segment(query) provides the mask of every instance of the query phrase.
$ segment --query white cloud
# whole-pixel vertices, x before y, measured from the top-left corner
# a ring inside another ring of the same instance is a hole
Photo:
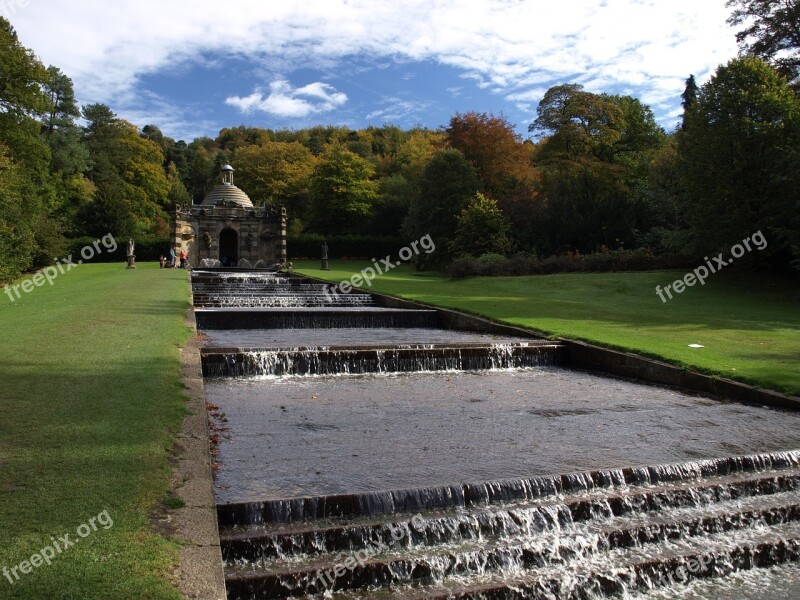
[[[34,49],[46,63],[57,65],[74,79],[79,97],[114,104],[137,86],[144,75],[179,69],[219,56],[242,58],[262,67],[270,78],[308,67],[337,70],[353,56],[368,56],[377,61],[434,61],[462,70],[465,77],[501,96],[520,95],[519,106],[528,105],[531,91],[566,81],[606,82],[659,102],[679,96],[685,78],[692,72],[701,81],[736,53],[734,32],[725,22],[729,13],[724,0],[563,0],[559,2],[496,0],[312,0],[301,2],[236,0],[223,7],[210,0],[111,2],[104,0],[32,0],[11,19],[25,45]],[[239,108],[289,115],[310,114],[324,106],[338,106],[337,93],[319,82],[300,88],[256,90],[250,96],[230,98]]]
[[[312,83],[299,88],[293,88],[288,81],[280,79],[270,83],[269,94],[265,95],[263,90],[257,89],[250,95],[245,97],[233,96],[226,99],[226,104],[239,108],[242,112],[247,113],[258,111],[285,118],[302,118],[314,113],[327,112],[343,105],[348,101],[346,94],[339,92],[329,84],[318,82]]]
[[[413,102],[394,97],[390,98],[385,98],[380,102],[385,107],[373,111],[366,115],[366,120],[378,120],[384,123],[396,123],[404,119],[411,118],[419,119],[427,108],[431,105],[429,102]]]

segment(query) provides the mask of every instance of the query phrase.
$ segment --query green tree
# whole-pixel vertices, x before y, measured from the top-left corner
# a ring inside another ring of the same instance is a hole
[[[169,195],[171,186],[163,167],[165,158],[162,150],[157,142],[142,136],[135,126],[116,117],[109,107],[101,104],[84,106],[83,113],[87,123],[84,129],[84,138],[93,163],[89,176],[96,188],[94,201],[85,207],[80,219],[98,235],[109,233],[117,235],[167,235],[169,218],[165,210],[169,205]],[[124,229],[112,229],[99,233],[99,229],[108,223]],[[91,215],[93,210],[98,211],[98,215]]]
[[[158,144],[141,136],[137,127],[123,120],[118,141],[124,159],[117,167],[122,178],[125,197],[136,224],[134,235],[153,235],[166,236],[169,232],[169,220],[166,210],[170,206],[169,195],[171,187],[163,167],[164,155]]]
[[[34,242],[34,235],[31,218],[26,209],[21,191],[23,187],[22,183],[23,177],[20,172],[20,168],[9,156],[8,148],[0,142],[0,282],[6,282],[16,277],[31,264],[32,256],[35,247]]]
[[[796,261],[800,256],[800,117],[800,100],[787,83],[773,68],[759,58],[740,57],[719,68],[710,81],[702,87],[695,110],[691,112],[679,140],[681,164],[689,194],[684,208],[698,253],[727,248],[760,229],[769,241],[768,253],[793,255]]]
[[[433,265],[447,265],[450,260],[449,243],[455,237],[459,216],[479,189],[479,179],[475,169],[459,150],[449,149],[436,152],[428,162],[421,176],[418,192],[412,200],[405,226],[406,233],[415,240],[429,234],[437,246],[437,251],[429,255],[420,256],[417,264],[420,269]]]
[[[735,36],[742,51],[765,60],[775,66],[779,72],[796,85],[800,85],[800,2],[796,0],[729,0],[725,6],[734,9],[727,22],[732,26],[742,26]]]
[[[0,152],[3,172],[8,174],[9,180],[4,183],[4,214],[0,215],[5,242],[0,245],[0,262],[9,265],[3,268],[6,277],[13,277],[33,264],[34,258],[47,249],[37,246],[35,232],[38,224],[48,219],[48,212],[56,203],[55,186],[49,170],[50,151],[40,134],[40,120],[50,109],[49,99],[43,90],[48,80],[47,71],[31,51],[21,45],[16,33],[7,19],[0,17]],[[60,235],[56,227],[55,235]]]
[[[684,110],[684,113],[682,121],[682,128],[685,128],[686,114],[693,110],[697,103],[697,98],[699,90],[693,74],[686,79],[684,91],[681,96],[682,100],[681,104]]]
[[[310,212],[312,226],[315,231],[327,234],[337,234],[360,233],[371,216],[377,196],[377,183],[370,179],[374,173],[374,167],[370,162],[338,144],[333,144],[327,147],[316,166],[310,188]]]
[[[510,224],[494,200],[487,198],[482,193],[477,193],[466,208],[458,215],[456,234],[450,248],[451,255],[456,258],[465,255],[478,257],[484,254],[493,253],[506,255],[511,250],[512,244],[509,234]]]
[[[169,185],[168,200],[168,209],[177,204],[184,206],[191,204],[191,199],[182,181],[176,165],[172,162],[169,162],[167,170],[167,181]]]
[[[657,124],[650,108],[631,96],[617,96],[590,93],[583,90],[582,86],[575,84],[567,84],[549,88],[537,109],[537,119],[529,127],[529,131],[547,136],[541,155],[554,154],[564,157],[590,156],[598,160],[610,163],[617,161],[623,156],[648,150],[658,146],[664,139],[664,132]]]
[[[548,240],[544,250],[560,252],[570,249],[589,251],[633,244],[644,226],[649,222],[634,192],[648,176],[648,165],[654,152],[665,143],[666,135],[656,122],[651,109],[633,97],[586,93],[580,85],[561,85],[548,90],[537,110],[538,117],[529,130],[547,135],[537,146],[536,156],[543,174],[541,188],[544,209],[541,215],[544,226],[538,229]]]

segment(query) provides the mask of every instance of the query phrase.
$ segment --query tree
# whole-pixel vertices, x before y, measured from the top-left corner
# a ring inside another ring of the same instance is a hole
[[[239,149],[234,157],[237,169],[236,178],[239,186],[243,188],[257,204],[272,206],[287,206],[292,215],[305,219],[306,208],[311,178],[314,172],[315,158],[307,148],[298,142],[282,142],[266,141],[256,145],[245,146]]]
[[[34,234],[31,219],[26,212],[21,191],[23,178],[20,172],[20,168],[9,158],[9,149],[0,142],[0,282],[10,281],[16,277],[31,264],[31,257],[35,248],[34,241]]]
[[[0,245],[0,264],[7,263],[2,272],[4,278],[15,276],[31,265],[35,254],[39,251],[34,233],[38,222],[47,217],[47,212],[55,203],[55,190],[49,167],[50,151],[40,134],[41,126],[39,120],[50,108],[48,97],[43,90],[48,78],[47,71],[31,51],[21,45],[16,33],[6,18],[0,16],[0,157],[2,161],[0,170],[9,177],[3,185],[3,211],[0,215],[0,228],[7,237]]]
[[[93,223],[94,231],[101,224],[115,224],[124,229],[111,229],[95,235],[103,235],[110,232],[116,235],[166,235],[168,231],[168,219],[165,210],[170,204],[169,194],[172,187],[163,168],[165,157],[158,143],[141,135],[134,125],[116,117],[108,106],[100,104],[84,106],[83,113],[87,123],[84,129],[84,138],[94,165],[88,175],[96,187],[95,201],[86,206],[82,217],[83,223]],[[101,210],[104,216],[95,218],[90,213],[94,209]],[[127,211],[127,217],[120,216]]]
[[[697,97],[699,90],[693,74],[685,81],[685,89],[681,96],[682,100],[681,104],[684,110],[684,115],[682,121],[682,128],[685,128],[686,118],[686,114],[693,110],[697,103]]]
[[[770,63],[793,84],[800,85],[800,2],[796,0],[729,0],[725,6],[734,9],[727,22],[732,26],[742,26],[735,36],[742,51],[761,58]]]
[[[359,233],[371,215],[377,197],[377,184],[370,179],[374,173],[374,168],[371,163],[339,144],[332,144],[326,148],[315,169],[310,188],[310,204],[312,226],[315,231],[327,234],[338,234]]]
[[[47,112],[49,108],[49,100],[43,88],[48,79],[47,71],[32,51],[22,46],[13,27],[5,17],[0,16],[0,113],[18,122],[25,118],[37,117]]]
[[[681,165],[689,194],[688,201],[684,207],[698,253],[725,249],[760,229],[770,242],[767,252],[800,258],[800,120],[800,100],[787,83],[774,69],[759,58],[741,56],[718,68],[711,80],[702,87],[695,110],[690,113],[686,127],[679,137]]]
[[[81,115],[75,98],[72,80],[57,68],[50,65],[47,70],[47,78],[43,88],[48,97],[49,108],[44,121],[44,134],[49,137],[53,135],[59,128],[74,126],[74,119]]]
[[[167,170],[167,180],[169,184],[168,200],[169,208],[177,204],[185,206],[191,203],[191,199],[182,181],[175,163],[169,162]]]
[[[657,124],[651,109],[637,99],[627,96],[598,95],[584,91],[581,85],[568,84],[550,88],[537,108],[537,118],[528,130],[546,136],[544,152],[567,156],[591,156],[596,159],[611,163],[621,156],[654,148],[663,142],[664,132]]]
[[[165,236],[169,233],[168,218],[165,209],[170,208],[169,194],[171,187],[163,167],[164,155],[158,144],[141,136],[135,125],[122,120],[118,142],[124,160],[116,166],[123,182],[125,199],[136,225],[135,234],[156,235]]]
[[[458,217],[456,234],[450,248],[452,256],[456,258],[463,256],[473,256],[477,257],[487,253],[506,254],[511,250],[512,243],[509,236],[510,224],[498,207],[496,202],[480,193],[477,193],[466,208],[464,208]]]
[[[546,250],[560,252],[570,249],[595,251],[605,246],[614,248],[633,243],[641,227],[643,216],[632,193],[648,176],[647,166],[655,150],[665,143],[665,133],[657,124],[651,109],[633,97],[588,93],[575,84],[557,86],[548,90],[537,110],[537,119],[529,129],[549,135],[537,147],[536,156],[542,173],[543,219],[545,226],[540,229],[548,240]]]
[[[419,268],[424,268],[432,264],[446,265],[450,260],[449,243],[455,236],[458,223],[458,217],[479,189],[479,179],[475,169],[459,150],[449,149],[437,152],[428,162],[421,177],[418,193],[412,200],[405,226],[408,235],[416,240],[429,234],[437,246],[437,251],[431,255],[421,256],[417,264]]]
[[[521,186],[531,188],[538,176],[531,159],[530,151],[523,143],[520,135],[515,132],[514,127],[505,117],[482,113],[471,112],[462,115],[458,113],[452,118],[446,132],[451,146],[461,151],[464,155],[475,167],[488,193],[496,197],[504,197]]]
[[[612,148],[620,138],[620,130],[623,117],[621,108],[601,96],[584,91],[581,85],[567,84],[553,87],[548,90],[537,108],[537,119],[529,127],[529,131],[548,136],[544,150],[567,156],[591,155],[598,159],[610,162],[613,158]]]

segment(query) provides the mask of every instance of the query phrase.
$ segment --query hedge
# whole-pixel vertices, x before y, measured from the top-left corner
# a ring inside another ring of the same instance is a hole
[[[68,239],[69,244],[68,255],[72,255],[72,261],[76,263],[80,260],[95,262],[125,262],[126,258],[128,238],[111,240],[103,238],[86,237]],[[135,240],[135,249],[134,253],[137,261],[158,261],[161,255],[169,256],[170,238],[140,238]],[[108,246],[113,247],[115,242],[117,246],[115,250],[109,251]],[[87,259],[90,253],[83,248],[91,248],[91,257]],[[101,250],[97,253],[97,246]],[[80,253],[84,251],[84,256]]]
[[[379,236],[357,236],[353,235],[345,236],[325,236],[321,234],[303,234],[287,239],[287,252],[290,260],[301,259],[319,259],[322,255],[321,247],[324,241],[328,246],[328,256],[332,259],[365,259],[382,258],[388,255],[394,255],[407,244],[402,238]]]
[[[458,258],[449,265],[448,272],[451,278],[458,279],[473,276],[506,276],[548,274],[570,272],[590,272],[635,271],[665,269],[686,266],[686,260],[667,256],[657,256],[645,248],[634,250],[620,250],[601,252],[583,255],[579,253],[570,253],[541,259],[530,254],[518,254],[509,258],[495,254],[487,254],[478,258],[472,257]]]

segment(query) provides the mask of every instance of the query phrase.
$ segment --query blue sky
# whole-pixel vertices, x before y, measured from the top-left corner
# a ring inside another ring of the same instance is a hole
[[[680,113],[680,96],[685,78],[692,72],[702,84],[717,66],[737,54],[733,30],[727,26],[725,0],[561,0],[414,0],[403,2],[376,0],[230,0],[226,3],[199,1],[0,0],[0,12],[11,20],[23,44],[33,49],[45,63],[57,66],[73,79],[80,102],[106,102],[121,116],[138,125],[155,124],[170,136],[188,140],[201,135],[215,137],[221,128],[243,124],[276,129],[334,124],[354,128],[390,123],[406,128],[417,125],[435,128],[446,124],[455,112],[479,111],[505,115],[525,138],[540,98],[552,84],[581,83],[590,91],[635,95],[651,106],[662,125],[671,129]]]

